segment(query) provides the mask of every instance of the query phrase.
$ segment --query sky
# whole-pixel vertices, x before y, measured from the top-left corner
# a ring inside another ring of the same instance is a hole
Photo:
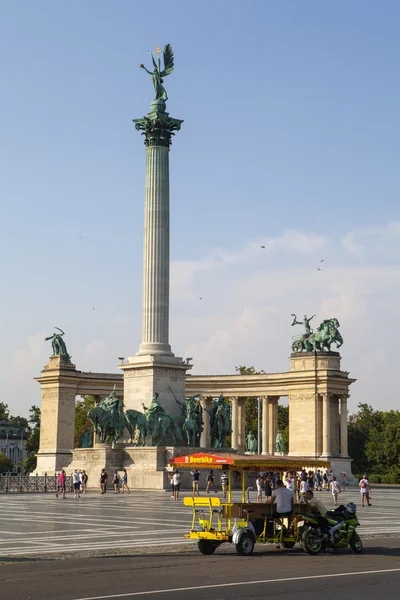
[[[175,70],[165,81],[170,115],[185,120],[171,147],[171,345],[176,355],[193,357],[194,374],[230,374],[241,364],[276,373],[288,370],[292,336],[301,333],[301,327],[291,327],[292,315],[317,314],[313,322],[336,316],[343,337],[342,368],[358,381],[352,385],[349,406],[353,412],[361,401],[382,409],[398,409],[399,304],[400,300],[399,106],[400,4],[394,0],[289,1],[187,1],[21,0],[0,3],[0,192],[1,214],[0,259],[0,370],[3,398],[13,414],[27,415],[30,405],[40,403],[40,386],[34,379],[48,361],[52,346],[43,339],[60,326],[77,369],[95,372],[117,372],[118,357],[135,355],[141,341],[141,299],[145,154],[143,140],[131,121],[147,114],[153,95],[151,79],[138,65],[151,66],[148,51],[171,42],[175,55]]]

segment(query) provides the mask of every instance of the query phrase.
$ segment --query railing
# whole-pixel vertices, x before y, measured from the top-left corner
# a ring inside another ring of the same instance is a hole
[[[13,476],[8,474],[5,476],[0,476],[0,493],[17,492],[17,493],[30,492],[50,492],[55,493],[58,488],[58,479],[57,475],[51,475],[37,476],[21,475]],[[66,476],[66,490],[72,490],[72,476]]]

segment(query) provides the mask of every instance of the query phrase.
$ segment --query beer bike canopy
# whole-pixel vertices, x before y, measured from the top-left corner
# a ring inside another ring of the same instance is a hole
[[[224,453],[220,454],[206,453],[197,453],[176,457],[170,460],[170,466],[177,468],[193,468],[212,469],[261,471],[260,470],[279,472],[277,471],[298,471],[310,467],[314,468],[329,467],[331,463],[325,459],[301,457],[273,456],[253,455],[240,455],[233,453]]]

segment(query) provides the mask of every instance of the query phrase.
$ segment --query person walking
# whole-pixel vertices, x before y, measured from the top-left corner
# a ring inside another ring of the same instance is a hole
[[[103,494],[106,492],[107,478],[107,474],[104,468],[101,470],[100,479],[100,484],[101,494]]]
[[[81,473],[81,492],[82,494],[86,494],[87,489],[87,485],[88,477],[85,470],[84,469]]]
[[[207,482],[206,493],[209,493],[211,488],[213,488],[215,493],[217,493],[217,490],[215,486],[214,479],[214,475],[213,470],[210,470],[207,476]]]
[[[316,475],[316,491],[322,491],[322,476],[320,470],[317,470]]]
[[[361,496],[361,503],[363,508],[365,505],[365,501],[367,501],[367,505],[370,506],[372,505],[370,501],[370,484],[366,474],[364,474],[362,479],[360,480],[359,485],[360,492]]]
[[[180,474],[178,470],[176,469],[173,475],[174,498],[174,500],[178,500],[179,499],[180,483]]]
[[[80,496],[80,487],[81,483],[80,478],[80,472],[77,470],[75,470],[72,475],[73,486],[74,494],[74,498],[79,498]]]
[[[300,487],[299,492],[300,498],[300,502],[306,502],[305,497],[305,495],[309,488],[309,484],[307,478],[303,478],[303,476],[300,481]]]
[[[200,473],[199,471],[196,467],[194,470],[190,472],[190,473],[192,477],[192,494],[193,498],[197,492],[197,496],[199,496],[199,481]]]
[[[116,471],[115,469],[113,476],[113,480],[112,481],[114,489],[114,493],[117,494],[119,493],[119,480],[120,480],[117,469]]]
[[[56,498],[58,498],[59,494],[62,494],[62,498],[65,499],[66,497],[65,492],[66,494],[66,474],[64,469],[59,473],[57,482],[58,486],[58,488],[56,494]]]
[[[126,469],[123,469],[122,483],[122,487],[121,492],[124,493],[125,488],[129,494],[130,492],[130,490],[128,486],[128,477]]]
[[[263,483],[262,477],[259,475],[256,480],[257,496],[257,501],[258,503],[262,503]]]
[[[225,470],[222,474],[220,479],[221,487],[223,493],[223,497],[226,498],[227,497],[228,483],[228,476],[226,471]]]
[[[265,499],[266,501],[270,499],[272,496],[272,491],[271,480],[269,476],[267,474],[264,479],[264,487]]]
[[[330,483],[330,489],[332,494],[333,500],[335,507],[337,504],[337,500],[339,492],[340,494],[341,488],[339,482],[337,481],[335,476],[332,476],[332,480]]]

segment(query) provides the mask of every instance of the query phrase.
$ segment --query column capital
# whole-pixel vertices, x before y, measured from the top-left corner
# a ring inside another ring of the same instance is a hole
[[[156,111],[148,113],[148,116],[133,120],[136,130],[141,131],[143,136],[145,136],[144,143],[146,147],[157,146],[162,146],[169,148],[172,142],[172,136],[174,136],[176,131],[180,131],[183,120],[176,119],[169,117],[169,113]]]

